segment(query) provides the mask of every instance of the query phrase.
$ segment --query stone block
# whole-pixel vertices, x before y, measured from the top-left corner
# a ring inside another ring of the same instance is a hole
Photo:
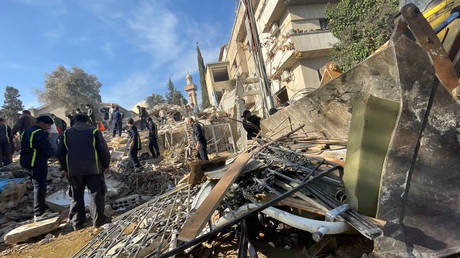
[[[23,225],[14,229],[6,234],[4,238],[5,243],[10,244],[14,244],[25,241],[31,238],[46,234],[55,230],[58,228],[61,222],[61,217],[56,217],[38,222]]]
[[[13,180],[6,179],[2,179],[3,181],[8,180],[7,184],[4,189],[0,192],[0,211],[4,212],[5,211],[18,205],[25,193],[27,189],[27,184],[25,183],[20,183],[20,181],[17,182]]]

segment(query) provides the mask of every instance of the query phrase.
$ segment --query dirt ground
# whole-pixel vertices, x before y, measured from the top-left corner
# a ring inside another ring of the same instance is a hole
[[[29,242],[16,245],[12,247],[6,245],[0,246],[0,257],[36,258],[43,257],[70,257],[80,249],[94,237],[100,230],[93,227],[89,227],[79,231],[64,233],[65,230],[59,230],[53,233],[54,236],[49,243],[40,244],[44,237],[31,239]],[[335,257],[339,258],[360,257],[365,253],[370,253],[372,250],[372,242],[359,236],[349,236],[343,235],[337,237],[336,245],[332,248],[326,248],[316,257]],[[200,257],[218,258],[225,257],[238,257],[238,239],[232,238],[213,246],[198,248],[197,252],[192,252],[191,256]],[[280,247],[272,247],[266,241],[256,240],[254,244],[260,258],[281,257],[287,257],[294,258],[306,257],[306,250],[304,245],[300,244],[297,248],[287,249]],[[191,257],[187,255],[180,255],[177,257]]]
[[[65,233],[63,230],[59,230],[52,233],[54,237],[47,243],[41,244],[41,242],[44,237],[32,239],[26,243],[18,244],[12,247],[8,246],[0,246],[0,257],[36,258],[43,257],[70,257],[92,239],[101,229],[97,229],[93,227],[89,227],[78,231]]]

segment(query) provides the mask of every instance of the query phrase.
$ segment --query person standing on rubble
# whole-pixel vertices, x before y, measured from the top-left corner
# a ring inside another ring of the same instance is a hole
[[[96,122],[94,110],[91,106],[90,104],[86,104],[87,114],[89,118],[89,123],[94,126],[96,126]]]
[[[20,158],[20,165],[31,172],[32,182],[34,189],[34,221],[44,219],[45,213],[48,207],[45,203],[46,191],[47,186],[46,185],[48,170],[48,166],[47,162],[53,151],[48,140],[48,134],[46,131],[50,128],[54,121],[48,116],[42,116],[37,117],[35,125],[25,130],[22,136]]]
[[[198,152],[198,158],[201,160],[208,160],[207,147],[207,141],[204,134],[203,130],[201,126],[198,122],[194,121],[193,118],[189,117],[187,119],[187,124],[193,128],[193,133],[195,142],[195,147]]]
[[[14,148],[13,137],[11,128],[6,124],[4,119],[0,117],[0,155],[2,164],[0,165],[5,166],[11,163],[12,161],[12,155]]]
[[[147,120],[147,126],[149,130],[149,149],[151,153],[153,158],[160,158],[160,153],[158,145],[158,130],[157,126],[151,117],[150,116]]]
[[[17,121],[13,127],[12,132],[13,136],[17,134],[18,132],[21,134],[27,129],[31,127],[36,124],[36,119],[32,116],[29,110],[23,110],[22,114]]]
[[[242,115],[243,121],[243,128],[246,130],[247,134],[247,140],[250,140],[255,137],[260,137],[259,133],[261,129],[260,124],[261,118],[255,115],[251,115],[251,113],[249,110],[245,110]]]
[[[110,161],[110,152],[101,132],[93,126],[89,124],[89,117],[84,114],[77,114],[75,126],[64,132],[63,139],[59,146],[58,156],[62,167],[64,169],[70,185],[70,192],[72,199],[69,215],[69,219],[74,230],[78,230],[84,227],[86,219],[85,210],[84,195],[85,187],[89,188],[91,200],[91,215],[93,226],[98,227],[110,222],[110,218],[104,215],[105,199],[106,187],[104,178],[104,174],[109,173]]]
[[[138,105],[138,107],[137,105],[139,115],[140,123],[140,130],[145,130],[143,129],[147,128],[147,123],[148,113],[145,107],[142,107]]]
[[[111,125],[113,132],[113,137],[115,137],[118,131],[118,136],[121,137],[122,127],[122,115],[120,111],[118,106],[115,106],[115,108],[111,116]]]
[[[137,128],[134,124],[134,120],[132,118],[128,120],[129,130],[128,132],[129,138],[128,144],[129,148],[129,156],[135,167],[136,168],[140,168],[142,167],[139,161],[138,156],[138,151],[141,150],[142,144],[141,146],[141,141]]]
[[[58,144],[59,132],[56,125],[53,120],[53,123],[47,131],[50,144],[53,151],[52,154],[53,158],[57,153],[58,147]]]
[[[159,114],[161,121],[161,125],[165,125],[166,123],[166,119],[167,121],[166,117],[166,113],[162,108],[159,112]]]

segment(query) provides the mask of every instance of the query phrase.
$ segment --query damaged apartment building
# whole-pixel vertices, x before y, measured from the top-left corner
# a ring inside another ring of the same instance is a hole
[[[246,1],[251,4],[260,46],[260,51],[266,73],[268,93],[266,96],[272,96],[272,107],[279,109],[294,102],[320,86],[323,75],[323,68],[330,60],[330,52],[334,44],[339,42],[328,29],[328,22],[326,18],[326,6],[335,2],[328,0],[291,1],[279,0],[272,1],[264,0]],[[257,64],[257,49],[252,47],[251,28],[246,7],[244,1],[240,1],[236,10],[236,14],[229,42],[221,47],[217,63],[208,63],[206,67],[206,82],[210,104],[225,112],[235,119],[240,119],[239,115],[246,109],[262,117],[267,117],[268,109],[264,111],[263,82],[263,78]],[[240,139],[234,139],[240,149],[245,148],[245,132],[240,123],[232,122],[233,136],[241,135]]]
[[[329,55],[333,45],[338,41],[328,29],[328,23],[325,13],[327,4],[335,1],[322,0],[300,1],[293,0],[289,1],[281,0],[270,1],[266,0],[253,0],[252,5],[262,52],[268,78],[272,82],[269,86],[271,95],[273,95],[275,107],[280,107],[319,87],[323,75],[321,68],[330,61]],[[261,91],[257,68],[250,42],[249,24],[244,3],[240,2],[236,11],[236,16],[229,42],[222,47],[218,58],[219,62],[207,64],[206,79],[210,101],[212,105],[220,108],[227,112],[233,113],[236,103],[239,111],[244,108],[263,116]]]

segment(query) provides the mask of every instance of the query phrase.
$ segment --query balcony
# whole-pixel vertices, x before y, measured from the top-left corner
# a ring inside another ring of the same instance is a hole
[[[280,20],[289,6],[296,6],[307,5],[333,3],[337,2],[337,0],[265,0],[260,3],[256,12],[256,18],[258,26],[260,32],[268,33],[273,23],[279,23]],[[293,21],[297,19],[295,12],[294,13]]]
[[[289,39],[282,45],[290,45],[292,50],[279,51],[275,52],[271,59],[266,59],[266,64],[269,75],[271,78],[279,77],[284,70],[288,69],[300,59],[321,57],[328,56],[334,44],[339,41],[333,36],[331,32],[325,30],[323,31],[319,31],[300,33],[292,33]]]
[[[311,32],[295,34],[291,34],[291,39],[294,45],[295,50],[301,52],[303,58],[310,58],[315,57],[324,56],[328,55],[330,50],[333,46],[335,44],[339,42],[339,40],[333,36],[331,32],[327,31],[318,31],[316,32]]]
[[[223,92],[224,90],[228,90],[232,88],[230,81],[228,70],[228,62],[217,62],[219,63],[207,64],[206,78],[207,76],[207,84],[213,88],[216,92]]]

